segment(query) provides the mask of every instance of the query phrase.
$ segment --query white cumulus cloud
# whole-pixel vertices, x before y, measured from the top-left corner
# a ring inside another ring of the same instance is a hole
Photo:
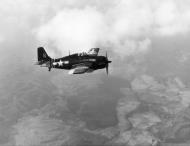
[[[106,4],[104,9],[99,1],[94,2],[90,1],[88,2],[84,1],[79,6],[79,3],[75,1],[70,2],[69,4],[66,2],[64,7],[58,11],[54,17],[42,25],[37,30],[37,35],[40,41],[47,46],[55,46],[63,55],[70,49],[75,52],[84,51],[92,47],[102,47],[106,49],[110,49],[119,54],[124,56],[127,55],[132,55],[141,52],[145,52],[151,48],[152,37],[172,36],[179,34],[185,34],[189,32],[190,24],[190,12],[189,8],[190,4],[187,0],[181,2],[177,0],[147,0],[143,1],[139,0],[116,0],[118,1],[111,2],[105,1]]]

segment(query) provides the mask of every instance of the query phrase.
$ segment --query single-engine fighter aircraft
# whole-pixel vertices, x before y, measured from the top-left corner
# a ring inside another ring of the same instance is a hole
[[[38,61],[36,64],[36,65],[40,65],[42,67],[48,67],[48,68],[50,72],[52,68],[63,69],[70,70],[69,73],[70,74],[80,74],[93,72],[95,70],[106,68],[106,72],[108,75],[108,71],[109,63],[111,63],[111,61],[109,61],[107,56],[107,52],[106,51],[106,56],[98,56],[99,48],[92,48],[87,52],[89,53],[82,52],[84,53],[77,53],[69,55],[61,58],[53,59],[49,56],[48,55],[43,47],[40,47],[37,49]]]

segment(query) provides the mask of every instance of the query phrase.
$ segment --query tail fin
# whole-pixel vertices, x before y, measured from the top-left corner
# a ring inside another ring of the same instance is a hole
[[[93,56],[97,56],[99,51],[99,48],[91,48],[88,52],[88,54]]]
[[[49,61],[51,59],[48,55],[43,47],[39,47],[37,50],[38,58],[38,62],[40,62],[43,61],[41,62],[45,61]]]

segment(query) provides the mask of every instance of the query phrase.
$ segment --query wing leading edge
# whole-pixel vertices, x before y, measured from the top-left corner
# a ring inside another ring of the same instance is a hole
[[[90,72],[95,71],[89,67],[91,67],[92,63],[80,63],[82,64],[77,64],[73,66],[73,67],[69,72],[69,74],[82,74],[88,72]]]
[[[76,67],[70,70],[68,74],[82,74],[88,71],[89,69],[89,67],[85,66],[79,66],[77,67]]]

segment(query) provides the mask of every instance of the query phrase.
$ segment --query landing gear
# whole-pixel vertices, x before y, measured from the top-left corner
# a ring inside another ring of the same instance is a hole
[[[51,68],[54,68],[53,62],[54,64],[54,59],[52,59],[50,58],[49,62],[48,71],[51,71]]]

